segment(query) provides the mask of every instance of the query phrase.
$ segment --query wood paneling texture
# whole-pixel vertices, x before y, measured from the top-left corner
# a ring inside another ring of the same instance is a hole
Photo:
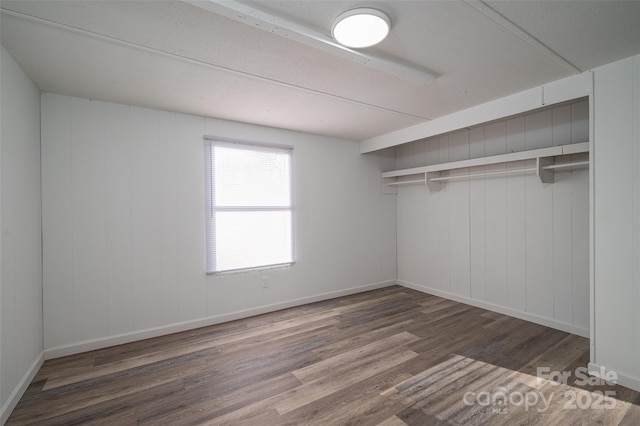
[[[395,197],[380,194],[380,171],[395,160],[392,154],[362,156],[355,142],[187,115],[45,93],[42,97],[42,145],[44,293],[44,328],[45,350],[61,355],[208,324],[283,307],[383,286],[395,281]],[[205,275],[204,134],[294,146],[296,225],[298,262],[291,267],[266,271],[209,276]],[[261,275],[269,275],[270,289],[261,288]]]
[[[640,182],[640,94],[640,60],[637,55],[599,68],[594,71],[594,106],[595,124],[594,157],[596,168],[594,187],[595,209],[594,213],[595,277],[594,281],[595,327],[591,336],[595,346],[593,363],[624,373],[640,390],[640,268]]]
[[[41,110],[50,112],[42,115],[42,126],[43,132],[41,137],[42,153],[42,205],[43,215],[42,219],[43,233],[43,302],[44,332],[44,347],[50,347],[55,342],[67,343],[73,340],[75,324],[73,304],[74,296],[73,266],[72,200],[71,187],[72,177],[70,164],[71,152],[71,137],[70,130],[71,98],[64,98],[63,102],[48,96],[41,96]],[[47,281],[56,283],[55,287],[47,285]]]
[[[533,173],[457,180],[442,183],[439,192],[420,186],[403,186],[398,189],[398,279],[413,286],[440,291],[535,316],[581,329],[586,335],[589,325],[589,291],[588,168],[575,168],[555,172],[555,184],[543,184]],[[447,161],[496,155],[557,145],[588,141],[588,101],[580,102],[457,132],[443,137],[428,139],[397,148],[396,170]],[[466,174],[535,167],[535,161],[529,160],[459,170],[451,173]],[[585,160],[584,155],[574,155],[576,161]]]
[[[42,309],[42,273],[41,226],[42,220],[41,197],[41,163],[39,97],[38,89],[4,48],[0,45],[0,86],[1,132],[0,155],[0,367],[0,424],[4,421],[17,401],[16,397],[26,386],[33,370],[41,360],[43,332]]]
[[[448,300],[397,286],[294,308],[269,314],[81,354],[45,362],[6,425],[44,424],[49,425],[84,424],[151,425],[349,425],[506,424],[637,424],[640,419],[640,394],[615,385],[577,385],[576,369],[588,363],[588,339]],[[610,409],[566,408],[568,391],[583,394],[581,401],[589,401],[588,408],[598,400],[597,392],[614,391]],[[536,378],[538,366],[572,374],[565,385]],[[503,389],[507,403],[482,405],[481,392],[496,392]],[[537,403],[525,408],[522,396],[532,401],[535,395]],[[550,402],[546,409],[541,397]]]

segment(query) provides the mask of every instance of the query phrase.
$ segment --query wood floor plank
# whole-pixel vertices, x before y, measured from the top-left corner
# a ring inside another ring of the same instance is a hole
[[[416,315],[414,311],[410,309],[392,314],[387,314],[377,317],[371,318],[366,321],[352,320],[347,321],[342,318],[339,318],[339,323],[336,327],[343,332],[345,336],[355,336],[379,329],[387,327],[390,325],[400,323],[406,321],[414,321],[423,314]]]
[[[328,300],[316,302],[306,305],[284,309],[280,311],[258,315],[250,318],[250,321],[244,320],[238,320],[248,328],[253,328],[287,320],[299,318],[309,315],[319,314],[330,311],[341,306],[342,306],[340,299],[331,299]]]
[[[457,406],[462,407],[464,400],[460,395],[473,386],[475,382],[482,380],[497,369],[495,366],[475,360],[474,362],[456,373],[449,376],[444,380],[439,381],[437,385],[438,391],[416,401],[412,406],[419,407],[423,409],[428,408],[426,411],[442,416],[443,412]]]
[[[640,397],[633,402],[629,406],[625,415],[620,422],[621,425],[629,426],[636,425],[640,424]]]
[[[372,307],[376,306],[377,307],[386,303],[392,302],[412,300],[411,296],[403,292],[395,292],[391,294],[383,295],[380,297],[372,298],[368,298],[355,303],[344,304],[333,309],[341,313],[358,312],[356,311],[367,312]]]
[[[241,387],[231,388],[223,392],[218,392],[218,386],[214,385],[192,387],[168,396],[154,400],[139,407],[137,413],[139,424],[182,424],[186,423],[201,424],[213,421],[214,419],[235,411],[245,406],[261,401],[274,395],[302,385],[291,373],[275,377],[247,384]],[[183,401],[190,401],[189,409],[185,411]]]
[[[454,301],[443,299],[438,303],[429,305],[420,310],[420,312],[431,315],[431,319],[435,320],[439,319],[432,314],[434,314],[439,311],[446,310],[456,309],[460,310],[464,310],[471,309],[471,306],[466,305],[462,305]]]
[[[323,359],[330,358],[350,350],[376,341],[383,338],[405,331],[412,333],[408,330],[414,329],[415,322],[412,319],[391,324],[388,326],[361,333],[344,333],[340,336],[336,336],[337,340],[336,342],[313,351]]]
[[[22,404],[17,407],[13,414],[16,419],[28,418],[35,409],[45,412],[48,417],[60,416],[66,412],[88,408],[117,398],[121,398],[145,392],[149,389],[179,381],[182,388],[182,376],[199,375],[205,373],[208,367],[205,360],[193,354],[188,354],[181,358],[132,369],[96,379],[83,381],[49,390],[45,390],[35,398],[23,398]]]
[[[78,370],[73,372],[69,369],[59,372],[52,372],[49,376],[47,382],[44,387],[44,390],[49,390],[55,388],[87,380],[94,379],[116,373],[171,359],[186,354],[198,352],[203,352],[203,355],[213,356],[217,353],[216,349],[211,348],[207,342],[198,342],[183,347],[175,348],[146,355],[142,355],[122,360],[107,364],[101,364],[97,366]]]
[[[232,354],[208,361],[207,373],[194,376],[187,376],[183,378],[186,388],[205,386],[209,388],[208,393],[215,395],[219,392],[226,392],[245,387],[251,383],[258,382],[289,373],[297,369],[311,365],[320,360],[312,351],[298,350],[300,348],[317,346],[312,343],[304,342],[274,353],[253,353],[244,355],[235,359]]]
[[[418,408],[412,406],[405,409],[398,413],[397,416],[401,421],[409,426],[449,426],[453,424],[445,420],[432,415],[426,412],[422,409]]]
[[[46,361],[8,419],[7,425],[201,425],[266,426],[337,425],[405,426],[446,425],[507,425],[640,424],[640,393],[615,384],[581,382],[575,374],[589,362],[589,340],[532,323],[398,286],[394,286],[249,318]],[[612,392],[614,404],[606,409],[567,406],[574,393],[581,403],[594,402],[604,391]],[[537,377],[540,366],[550,371],[569,372],[571,376],[564,384]],[[518,403],[517,396],[539,398],[535,407]],[[541,399],[550,401],[542,411]]]
[[[414,360],[408,360],[335,392],[314,401],[298,409],[288,412],[282,416],[283,426],[338,424],[368,424],[376,425],[381,417],[387,417],[401,409],[404,405],[382,396],[382,391],[411,376],[405,372],[405,366]]]
[[[331,326],[336,324],[335,318],[324,318],[317,320],[313,320],[306,323],[282,330],[271,331],[260,335],[247,337],[246,339],[240,339],[229,342],[221,342],[214,345],[221,353],[241,351],[247,349],[251,349],[257,345],[267,344],[271,344],[282,339],[290,340],[293,336],[299,336],[304,339],[308,339],[308,335],[311,331],[315,334],[321,334],[325,335],[327,330],[332,334],[337,334],[337,329]]]
[[[505,378],[510,371],[504,368],[486,363],[482,367],[483,371],[479,369],[476,372],[485,373],[479,377],[473,377],[472,380],[465,380],[463,391],[451,397],[447,398],[449,404],[436,404],[424,408],[424,404],[418,403],[415,405],[421,407],[426,412],[441,419],[449,419],[452,423],[457,424],[453,419],[464,417],[467,412],[475,410],[473,407],[479,407],[477,399],[482,392],[490,392],[507,388],[509,383],[513,386],[518,382]]]
[[[137,406],[164,396],[176,393],[183,389],[183,383],[179,380],[174,380],[131,394],[123,395],[103,401],[98,402],[90,406],[77,409],[75,407],[70,409],[59,415],[50,416],[39,411],[40,415],[37,420],[31,419],[17,422],[17,424],[52,425],[93,424],[97,423],[106,424],[137,424],[137,416],[129,420],[128,415],[135,415]],[[120,423],[116,423],[117,418]]]
[[[378,424],[377,426],[409,426],[404,422],[394,415],[394,416],[390,417],[379,423]]]
[[[400,348],[387,350],[377,355],[371,355],[367,360],[354,367],[348,366],[344,370],[343,374],[318,378],[299,387],[283,394],[275,406],[278,412],[283,414],[308,404],[318,399],[343,389],[346,387],[363,380],[387,368],[391,368],[394,364],[400,364],[417,356],[415,352],[405,349]]]
[[[321,361],[307,367],[293,371],[293,374],[304,383],[308,383],[323,377],[339,375],[346,373],[362,364],[365,364],[387,352],[411,352],[406,349],[406,345],[419,339],[410,333],[406,332],[402,332],[397,334],[390,336],[351,350]]]
[[[88,353],[94,355],[93,365],[97,366],[131,358],[166,351],[170,349],[184,347],[192,343],[200,343],[206,340],[210,340],[227,334],[241,332],[247,329],[247,325],[238,321],[234,321],[229,323],[218,324],[208,327],[203,327],[181,333],[177,333],[143,340],[94,351]]]
[[[558,342],[547,351],[533,358],[519,369],[518,373],[522,375],[528,375],[536,380],[531,381],[530,385],[534,387],[544,381],[538,379],[539,368],[542,374],[559,371],[560,372],[566,371],[575,378],[576,371],[568,369],[576,359],[580,358],[588,344],[587,339],[573,335],[568,335]]]
[[[449,301],[451,300],[440,297],[431,295],[427,295],[427,297],[422,301],[418,303],[420,306],[425,307],[443,303],[447,306],[449,306],[448,303],[452,301]]]
[[[267,324],[236,332],[210,340],[210,344],[214,346],[220,346],[244,340],[258,338],[262,335],[287,330],[299,330],[298,327],[306,323],[313,323],[320,320],[335,317],[340,313],[331,309],[331,311],[314,314]]]

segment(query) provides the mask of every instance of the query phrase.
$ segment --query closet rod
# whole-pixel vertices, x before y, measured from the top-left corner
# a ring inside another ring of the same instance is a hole
[[[426,180],[422,179],[420,180],[416,180],[402,181],[392,182],[386,183],[386,185],[393,186],[405,185],[412,184],[420,183],[424,184]]]
[[[589,161],[579,161],[581,162],[577,162],[565,163],[557,164],[541,167],[545,170],[549,170],[566,168],[583,166],[587,166],[589,165]]]
[[[536,172],[538,168],[529,168],[525,169],[518,169],[497,171],[480,173],[465,175],[450,176],[430,178],[429,180],[434,182],[441,181],[457,179],[464,179],[468,178],[485,176],[494,175],[508,174],[515,173],[519,173]]]

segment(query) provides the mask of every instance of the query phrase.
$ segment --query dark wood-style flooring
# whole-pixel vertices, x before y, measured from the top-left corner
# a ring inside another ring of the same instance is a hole
[[[83,424],[128,425],[140,424],[161,425],[205,424],[220,425],[375,425],[392,426],[415,425],[617,424],[640,425],[640,394],[618,385],[576,384],[581,378],[578,368],[587,366],[590,345],[587,339],[452,301],[397,286],[316,303],[250,318],[63,358],[46,361],[11,416],[7,425],[30,424],[62,425]],[[572,374],[565,385],[536,377],[538,367]]]

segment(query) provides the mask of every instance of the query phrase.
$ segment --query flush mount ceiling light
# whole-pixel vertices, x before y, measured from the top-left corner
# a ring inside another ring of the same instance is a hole
[[[338,16],[334,22],[332,30],[332,35],[335,40],[346,47],[355,48],[363,48],[372,46],[384,40],[389,32],[390,26],[390,19],[386,14],[378,10],[369,8],[359,8],[345,12]]]

